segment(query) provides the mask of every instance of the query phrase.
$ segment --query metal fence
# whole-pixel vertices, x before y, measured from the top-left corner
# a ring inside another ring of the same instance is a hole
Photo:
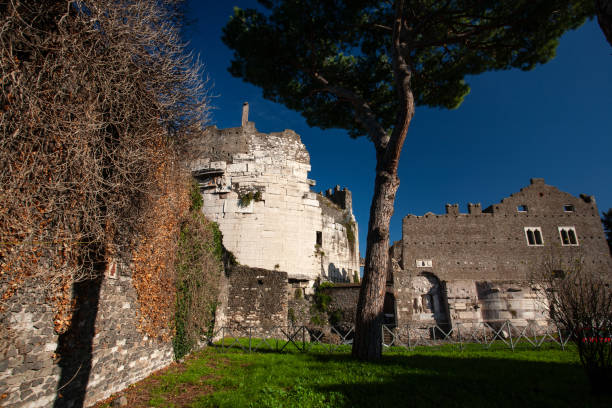
[[[551,346],[565,350],[569,342],[576,341],[591,342],[595,341],[612,345],[612,326],[602,330],[588,329],[565,331],[549,326],[539,326],[535,324],[524,326],[516,326],[508,320],[498,322],[458,323],[450,328],[433,325],[382,326],[382,339],[383,351],[402,349],[414,350],[418,347],[425,350],[429,348],[438,349],[442,348],[461,351],[467,348],[476,349],[533,349],[537,350]],[[302,352],[316,351],[324,351],[332,353],[338,351],[346,352],[352,344],[354,335],[354,327],[337,328],[332,326],[327,328],[303,326],[276,326],[267,328],[246,327],[238,328],[221,327],[206,340],[210,345],[221,348],[237,348],[247,352],[269,351],[280,352],[295,349]]]

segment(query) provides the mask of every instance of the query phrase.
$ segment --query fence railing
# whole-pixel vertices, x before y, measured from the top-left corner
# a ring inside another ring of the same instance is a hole
[[[484,349],[511,349],[522,348],[541,349],[545,344],[565,350],[570,341],[599,342],[612,345],[612,326],[602,330],[589,329],[573,330],[561,330],[552,326],[539,326],[535,324],[524,326],[517,326],[507,320],[496,322],[456,323],[451,329],[438,325],[412,325],[400,326],[382,325],[382,338],[383,352],[395,347],[413,350],[418,347],[433,348],[447,347],[453,350],[463,350],[480,346]],[[209,344],[222,349],[229,348],[239,348],[246,352],[269,351],[281,352],[293,349],[303,352],[314,351],[326,351],[332,353],[339,350],[346,351],[353,341],[355,327],[346,327],[342,329],[334,327],[325,328],[304,326],[276,326],[268,328],[244,327],[239,328],[221,327],[206,339]]]

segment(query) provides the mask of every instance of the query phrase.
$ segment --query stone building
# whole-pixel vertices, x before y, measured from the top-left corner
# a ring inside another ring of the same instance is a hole
[[[271,270],[286,271],[290,280],[299,280],[311,286],[317,278],[333,281],[352,281],[355,274],[359,272],[358,229],[352,211],[351,192],[338,186],[323,194],[310,191],[315,182],[307,177],[311,167],[309,155],[298,134],[290,130],[266,134],[258,132],[253,122],[248,122],[248,103],[243,106],[242,126],[228,129],[207,128],[199,139],[193,141],[190,147],[192,173],[199,182],[203,200],[203,211],[206,216],[219,224],[225,247],[234,254],[239,264]]]
[[[553,251],[560,257],[583,257],[585,267],[606,271],[612,270],[612,265],[594,197],[582,195],[575,197],[545,183],[543,179],[534,178],[530,185],[483,210],[480,204],[468,204],[468,214],[460,213],[457,205],[446,204],[446,214],[440,215],[429,213],[422,216],[407,215],[403,220],[402,240],[395,243],[391,249],[392,258],[391,277],[393,290],[387,295],[395,297],[395,305],[385,312],[394,316],[398,325],[417,322],[435,323],[449,327],[458,322],[471,323],[510,320],[514,325],[523,326],[531,322],[545,326],[547,317],[541,299],[537,299],[528,282],[530,271],[540,266],[543,259]]]

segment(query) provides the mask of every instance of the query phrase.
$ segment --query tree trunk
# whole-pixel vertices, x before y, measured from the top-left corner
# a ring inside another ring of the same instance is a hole
[[[393,59],[394,77],[399,107],[395,125],[388,140],[377,138],[376,134],[371,135],[377,150],[377,163],[374,194],[370,210],[364,275],[358,300],[354,342],[351,354],[358,359],[371,361],[380,359],[382,354],[382,329],[384,297],[385,297],[389,250],[389,226],[394,207],[395,198],[399,183],[397,172],[401,152],[415,108],[413,95],[410,87],[411,71],[400,43],[400,36],[403,20],[404,2],[400,0],[395,3],[395,18],[393,32]]]
[[[363,360],[375,360],[380,358],[382,353],[382,331],[384,296],[385,295],[389,248],[389,229],[390,219],[393,213],[394,202],[399,182],[395,171],[391,174],[378,170],[375,181],[375,189],[370,211],[367,241],[366,260],[357,309],[358,315],[356,320],[355,335],[352,351],[353,356]]]

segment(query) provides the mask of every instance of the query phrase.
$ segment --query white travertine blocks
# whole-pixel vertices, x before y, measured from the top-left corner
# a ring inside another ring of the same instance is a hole
[[[219,161],[215,162],[211,162],[209,168],[216,169],[221,169],[225,170],[227,165],[225,161]]]
[[[303,199],[303,204],[307,206],[318,207],[319,207],[319,203],[318,200],[314,199],[315,200],[309,199]]]
[[[235,200],[229,199],[224,201],[223,212],[226,213],[253,213],[254,204],[252,200],[248,205],[244,206],[244,207],[240,205],[240,200]]]
[[[241,163],[234,163],[227,165],[226,171],[229,173],[246,172],[247,170],[247,163],[239,162]]]
[[[198,162],[198,165],[225,170],[223,184],[229,190],[209,189],[203,191],[204,200],[203,211],[209,218],[218,222],[224,237],[224,244],[236,257],[241,264],[274,270],[277,265],[290,276],[307,276],[313,281],[323,273],[323,278],[330,279],[332,273],[350,280],[354,271],[359,271],[358,243],[354,242],[350,252],[345,227],[331,216],[324,216],[317,195],[309,189],[315,182],[307,178],[310,167],[308,153],[295,132],[287,132],[265,135],[256,132],[254,128],[241,131],[249,133],[248,153],[233,153],[231,162]],[[260,191],[260,201],[252,201],[244,207],[239,205],[238,194]],[[322,239],[322,244],[316,253],[317,231]]]

